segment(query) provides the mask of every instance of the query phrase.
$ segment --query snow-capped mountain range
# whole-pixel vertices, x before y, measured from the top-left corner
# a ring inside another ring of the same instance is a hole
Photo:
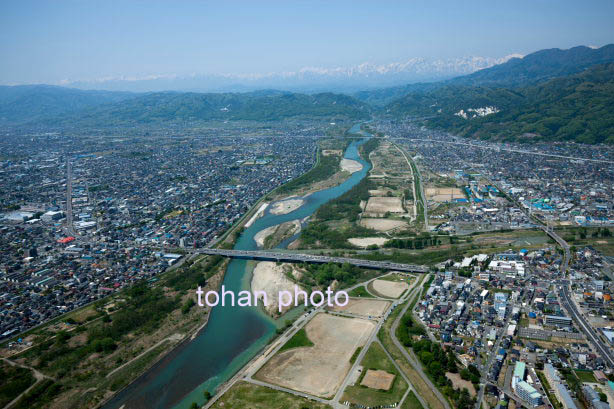
[[[139,77],[108,77],[92,80],[64,80],[59,85],[85,89],[144,91],[178,90],[185,91],[244,91],[267,88],[297,91],[347,91],[405,84],[414,82],[439,80],[467,74],[505,62],[512,58],[523,58],[515,54],[501,58],[479,57],[474,56],[461,58],[429,60],[424,58],[412,58],[406,61],[385,64],[363,63],[358,65],[345,67],[305,67],[295,71],[263,73],[225,74],[200,74],[180,75],[172,74],[150,75]]]

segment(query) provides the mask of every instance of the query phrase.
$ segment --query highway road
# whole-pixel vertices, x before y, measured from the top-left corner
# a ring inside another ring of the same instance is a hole
[[[562,300],[563,307],[567,310],[571,317],[578,325],[582,331],[593,344],[606,363],[610,368],[614,368],[614,359],[612,356],[612,349],[604,343],[583,315],[578,309],[571,297],[570,283],[569,285],[562,285],[562,292],[560,293]]]
[[[412,163],[403,150],[395,144],[392,145],[403,155],[410,169],[412,176],[413,182],[414,210],[414,215],[417,219],[418,216],[416,212],[418,208],[417,203],[417,191],[416,193],[417,186],[419,186],[421,195],[420,195],[422,203],[423,215],[424,220],[425,230],[428,231],[428,219],[426,197],[424,193],[423,185],[421,179],[421,175],[416,165],[416,173],[414,175],[414,168],[412,165]]]
[[[73,220],[72,197],[72,183],[73,179],[72,170],[72,165],[70,160],[67,156],[66,163],[66,173],[67,171],[66,180],[66,231],[68,235],[77,238],[77,233],[74,227]]]
[[[540,152],[526,150],[505,148],[494,146],[485,146],[483,145],[465,142],[456,142],[437,139],[419,138],[402,138],[398,137],[396,138],[390,138],[390,139],[410,141],[419,141],[437,143],[473,147],[483,149],[524,154],[555,158],[560,159],[577,160],[600,163],[614,164],[613,160],[583,158],[578,157],[559,155]]]
[[[192,252],[197,254],[218,255],[226,257],[273,261],[280,262],[284,261],[289,262],[295,262],[318,263],[322,264],[329,263],[340,263],[338,264],[348,263],[362,268],[390,270],[415,273],[426,273],[429,271],[427,266],[416,265],[396,263],[381,261],[375,261],[350,258],[325,256],[308,254],[267,251],[226,250],[222,249],[202,248]]]

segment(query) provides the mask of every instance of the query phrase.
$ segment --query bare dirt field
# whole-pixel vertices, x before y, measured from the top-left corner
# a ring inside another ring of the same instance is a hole
[[[428,200],[432,200],[438,202],[445,202],[450,201],[454,199],[461,198],[466,198],[462,191],[458,188],[427,188],[425,192]]]
[[[393,383],[395,376],[394,375],[382,370],[375,370],[369,369],[361,381],[361,385],[373,389],[386,390],[386,391],[390,389]]]
[[[398,281],[391,281],[378,279],[372,282],[373,288],[377,293],[383,296],[393,298],[397,298],[401,296],[405,292],[409,286],[406,282]]]
[[[382,246],[385,242],[389,240],[390,239],[379,237],[366,237],[364,238],[349,238],[348,240],[352,245],[365,248],[369,246],[369,245],[373,245]]]
[[[369,195],[375,197],[382,197],[387,195],[390,190],[386,189],[372,189],[374,190],[369,190]]]
[[[289,213],[297,209],[304,204],[304,200],[299,198],[289,198],[284,200],[278,201],[271,205],[270,213],[276,215],[281,215]]]
[[[365,227],[373,229],[379,231],[387,231],[395,229],[407,227],[408,226],[405,221],[389,219],[361,218],[360,224]]]
[[[370,154],[369,158],[372,161],[373,167],[370,173],[370,178],[379,177],[383,177],[387,179],[401,179],[406,180],[411,177],[411,172],[404,158],[394,146],[388,142],[382,142],[376,150]]]
[[[295,390],[323,397],[329,397],[334,395],[351,367],[350,359],[356,349],[364,345],[375,327],[375,323],[370,321],[356,318],[346,318],[328,314],[317,314],[305,327],[308,337],[315,344],[311,347],[303,347],[287,350],[273,357],[257,374],[258,379]]]
[[[475,396],[476,395],[476,391],[472,383],[468,381],[463,380],[458,373],[456,373],[446,372],[446,377],[452,381],[454,389],[455,388],[467,388],[471,396]]]
[[[268,304],[265,308],[268,313],[272,315],[278,315],[278,297],[279,291],[288,291],[293,294],[295,283],[286,276],[286,272],[295,273],[293,265],[289,263],[285,263],[278,265],[274,262],[263,261],[257,264],[253,271],[251,285],[252,292],[259,291],[264,291],[267,295],[267,300]],[[287,311],[291,307],[286,307],[282,312]]]
[[[365,211],[371,213],[384,213],[388,212],[393,213],[404,213],[401,198],[397,197],[370,197],[368,201],[366,206]]]
[[[340,156],[343,154],[343,151],[341,150],[324,149],[323,151],[322,149],[322,155],[325,156],[329,156],[333,155]]]
[[[391,303],[385,300],[369,299],[355,298],[351,298],[346,306],[334,306],[330,310],[335,311],[348,313],[366,317],[371,316],[379,317],[383,315]]]
[[[363,165],[359,162],[354,160],[344,158],[344,159],[341,160],[340,165],[341,169],[350,173],[354,173],[359,171],[362,170]]]

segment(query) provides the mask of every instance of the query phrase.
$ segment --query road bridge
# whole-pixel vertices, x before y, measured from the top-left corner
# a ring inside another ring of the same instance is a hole
[[[427,266],[397,263],[382,261],[375,261],[341,257],[336,257],[296,253],[292,253],[268,251],[256,251],[234,250],[204,248],[193,251],[192,253],[212,255],[218,255],[226,257],[245,259],[269,261],[282,262],[291,262],[323,264],[330,263],[348,263],[361,268],[385,270],[392,270],[413,273],[426,273],[429,271]]]

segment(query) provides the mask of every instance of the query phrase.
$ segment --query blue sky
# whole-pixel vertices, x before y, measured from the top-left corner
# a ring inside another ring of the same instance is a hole
[[[614,1],[543,0],[393,1],[266,1],[262,0],[242,1],[123,1],[51,0],[47,1],[1,0],[0,5],[0,83],[57,83],[62,80],[87,80],[122,76],[139,78],[149,75],[229,74],[292,71],[306,66],[329,67],[356,65],[364,62],[385,63],[402,61],[415,57],[442,59],[469,56],[501,57],[515,53],[525,54],[544,48],[567,48],[577,45],[603,45],[614,42]]]

